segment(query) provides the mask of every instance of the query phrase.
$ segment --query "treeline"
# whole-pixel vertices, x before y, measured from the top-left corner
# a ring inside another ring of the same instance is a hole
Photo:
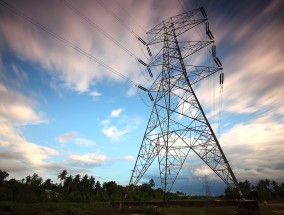
[[[239,183],[240,189],[242,190],[243,194],[246,199],[257,200],[269,200],[284,199],[284,183],[278,183],[273,180],[265,179],[263,180],[259,180],[257,184],[253,185],[247,180],[244,181]],[[233,190],[228,187],[225,190],[225,197],[228,199],[237,199],[238,197],[237,191],[235,189]]]
[[[86,202],[119,201],[124,200],[127,193],[127,200],[132,201],[139,201],[162,200],[164,197],[164,191],[160,188],[155,189],[155,184],[153,178],[147,183],[131,187],[118,185],[115,181],[112,181],[101,183],[92,176],[86,174],[82,176],[78,174],[76,175],[71,175],[65,170],[59,173],[58,178],[61,183],[53,183],[51,179],[46,179],[45,181],[37,174],[30,175],[20,180],[12,179],[7,179],[9,175],[6,171],[0,170],[0,201],[34,202],[44,202],[48,201],[59,202]],[[246,199],[263,200],[280,199],[284,199],[284,183],[280,183],[266,179],[264,180],[260,180],[256,185],[252,185],[248,180],[239,183],[241,189]],[[197,198],[193,196],[189,196],[185,193],[177,191],[176,193],[167,193],[167,200],[180,200],[192,198]],[[222,196],[228,199],[238,199],[238,194],[236,190],[228,187]]]
[[[106,201],[119,201],[124,200],[126,193],[128,193],[127,200],[139,201],[158,200],[163,199],[164,193],[160,188],[154,190],[155,184],[153,178],[147,183],[137,186],[130,186],[132,187],[118,185],[115,181],[101,183],[92,176],[86,174],[82,176],[78,174],[76,175],[71,175],[65,170],[59,173],[58,179],[60,179],[60,183],[53,183],[51,179],[47,179],[44,181],[39,175],[35,173],[20,180],[13,179],[7,180],[9,174],[5,171],[0,170],[0,201],[34,202],[52,201],[55,202],[82,202],[99,201],[97,202]],[[169,199],[183,199],[187,198],[187,194],[180,192],[166,194]]]

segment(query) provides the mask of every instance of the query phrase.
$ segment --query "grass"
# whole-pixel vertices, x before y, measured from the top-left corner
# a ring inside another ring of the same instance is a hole
[[[272,201],[267,203],[269,204],[265,204],[261,202],[262,203],[259,203],[261,214],[262,215],[284,215],[284,200],[280,200],[276,201]]]
[[[178,207],[160,208],[151,206],[147,207],[136,207],[112,208],[109,202],[81,203],[60,202],[60,203],[51,202],[43,203],[34,203],[6,202],[0,202],[0,215],[74,215],[95,215],[134,214],[166,215],[184,215],[188,214],[199,215],[229,215],[238,214],[238,208],[233,206],[219,207]],[[261,212],[261,215],[271,215],[275,214],[284,215],[284,201],[280,202],[270,202],[266,205],[262,203],[259,204]]]
[[[68,202],[54,203],[51,202],[47,203],[31,203],[9,202],[0,202],[0,215],[4,214],[11,215],[74,215],[100,215],[123,214],[143,214],[160,215],[164,214],[162,211],[154,207],[144,207],[122,208],[112,208],[108,202],[84,203],[72,203]]]
[[[228,207],[187,207],[176,207],[166,208],[165,210],[165,214],[172,215],[176,214],[183,215],[193,214],[196,215],[224,215],[231,214],[229,215],[236,214],[237,214],[238,210],[238,208],[236,207],[230,206]]]

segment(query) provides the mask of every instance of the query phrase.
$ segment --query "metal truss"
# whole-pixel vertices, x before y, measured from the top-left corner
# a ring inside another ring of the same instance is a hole
[[[221,63],[216,62],[217,66],[213,67],[188,65],[184,63],[188,57],[213,43],[210,31],[209,41],[196,41],[178,42],[178,36],[199,24],[207,21],[206,16],[202,19],[195,18],[195,15],[204,9],[201,8],[178,15],[160,23],[147,33],[152,37],[148,45],[163,43],[162,51],[158,53],[148,65],[148,67],[157,67],[161,68],[161,72],[156,78],[149,90],[155,97],[154,103],[148,123],[131,177],[130,184],[136,185],[156,158],[158,161],[162,188],[166,194],[170,191],[187,157],[190,150],[197,154],[230,188],[237,188],[242,199],[243,197],[236,178],[214,133],[195,93],[192,86],[203,79],[213,74],[222,70]]]

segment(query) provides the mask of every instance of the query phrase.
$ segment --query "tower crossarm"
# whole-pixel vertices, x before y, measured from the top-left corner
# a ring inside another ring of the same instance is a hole
[[[195,53],[205,47],[213,43],[215,41],[186,41],[184,42],[179,42],[181,43],[181,47],[180,47],[183,58],[184,59]],[[163,55],[162,50],[164,49],[161,49],[158,53],[148,65],[149,67],[154,66],[161,66],[163,63]],[[175,54],[177,50],[174,48],[170,48],[169,51],[169,56],[175,58],[176,56],[176,54]]]
[[[188,65],[184,64],[184,65],[186,69],[185,74],[186,74],[191,85],[193,85],[214,74],[222,71],[224,69],[221,67],[212,67],[200,66]],[[160,76],[159,76],[152,85],[149,89],[150,92],[156,92],[158,91],[160,87],[158,83],[159,83]],[[183,70],[180,66],[180,64],[176,64],[174,65],[170,65],[169,69],[170,68],[173,71],[179,72],[183,72]],[[175,74],[177,75],[172,75],[172,78],[177,78],[181,79],[178,81],[182,81],[185,87],[187,84],[187,82],[183,79],[181,78],[181,74],[179,73]]]
[[[200,12],[200,8],[197,9],[193,10],[171,17],[167,20],[163,21],[147,32],[150,38],[148,45],[152,45],[157,43],[164,42],[164,38],[165,30],[169,28],[169,26],[173,24],[176,30],[176,36],[178,36],[198,25],[203,22],[207,21],[207,18],[203,18],[201,19],[197,17],[194,16]]]

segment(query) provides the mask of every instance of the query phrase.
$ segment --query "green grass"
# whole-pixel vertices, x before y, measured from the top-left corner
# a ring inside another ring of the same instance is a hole
[[[144,207],[122,208],[112,208],[108,202],[90,203],[72,203],[68,202],[58,203],[30,203],[8,202],[0,202],[0,214],[4,212],[9,214],[18,215],[74,215],[93,215],[125,214],[131,214],[135,213],[142,214],[161,215],[164,214],[162,211],[154,207]]]
[[[165,213],[169,215],[175,214],[184,215],[192,214],[197,215],[222,215],[231,214],[229,215],[236,214],[239,208],[235,207],[230,206],[230,207],[189,207],[175,207],[167,208],[165,209]]]
[[[178,207],[160,208],[151,206],[143,207],[134,207],[112,208],[109,202],[81,203],[61,202],[57,203],[53,202],[39,203],[34,203],[6,202],[0,202],[0,215],[4,214],[11,215],[79,215],[96,215],[129,214],[139,214],[162,215],[185,215],[189,214],[196,215],[230,215],[237,214],[238,208],[233,206],[219,207]],[[260,209],[262,215],[284,214],[284,202],[278,202],[274,203],[268,203],[268,205],[264,205],[263,203],[260,203]]]

